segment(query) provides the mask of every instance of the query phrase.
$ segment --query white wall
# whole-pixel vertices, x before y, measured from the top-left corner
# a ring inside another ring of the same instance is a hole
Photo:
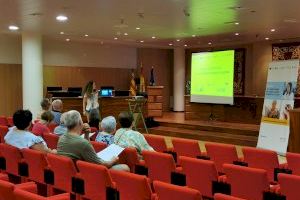
[[[49,66],[53,66],[92,67],[115,68],[137,68],[137,49],[134,47],[130,47],[122,45],[104,45],[89,43],[72,42],[68,42],[50,39],[43,39],[43,64]],[[12,35],[0,34],[0,63],[15,64],[22,64],[22,55],[21,36],[16,35]]]

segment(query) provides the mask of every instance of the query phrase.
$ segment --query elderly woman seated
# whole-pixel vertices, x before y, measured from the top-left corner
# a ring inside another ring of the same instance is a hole
[[[114,143],[114,135],[116,131],[116,120],[113,116],[109,116],[104,118],[103,119],[100,124],[100,126],[101,132],[99,132],[96,138],[96,141],[99,142],[103,142],[109,145],[113,143]]]
[[[32,113],[28,110],[19,110],[15,112],[13,116],[13,120],[15,127],[10,128],[10,129],[4,138],[5,142],[6,143],[10,145],[14,146],[20,149],[26,148],[30,148],[32,149],[41,151],[45,153],[56,153],[56,150],[52,150],[48,148],[44,140],[39,136],[37,136],[32,133],[28,131],[31,125],[32,117]]]
[[[59,99],[57,99],[53,101],[52,104],[52,113],[54,116],[54,123],[58,125],[60,124],[60,119],[62,114],[63,108],[63,104],[61,100]]]
[[[61,115],[60,122],[59,126],[55,127],[54,131],[54,135],[55,134],[59,136],[63,135],[63,134],[67,133],[68,129],[67,128],[64,124],[64,119],[65,113],[64,113]]]
[[[80,113],[74,110],[66,112],[64,118],[64,123],[68,130],[68,132],[60,137],[57,147],[58,154],[72,158],[74,160],[81,160],[97,164],[101,164],[109,168],[120,170],[128,171],[130,170],[128,166],[123,164],[117,164],[119,158],[114,158],[111,162],[106,162],[100,159],[97,155],[93,147],[88,140],[84,139],[85,138],[80,137],[82,131],[83,125],[82,119]]]
[[[136,131],[132,130],[133,118],[133,117],[130,113],[126,112],[123,112],[119,114],[118,119],[121,126],[121,128],[117,130],[117,131],[114,137],[114,143],[125,148],[127,147],[131,147],[136,148],[137,152],[141,155],[141,154],[143,150],[154,151],[154,149],[148,144],[146,140],[142,134]]]
[[[51,104],[49,99],[48,98],[44,98],[40,103],[40,105],[42,109],[38,114],[37,117],[37,119],[41,119],[41,115],[45,112],[50,110]]]
[[[45,133],[50,133],[50,129],[48,127],[49,124],[53,121],[54,117],[52,113],[50,112],[52,111],[45,111],[41,116],[41,120],[40,120],[33,125],[32,132],[33,133],[36,135],[41,136]]]

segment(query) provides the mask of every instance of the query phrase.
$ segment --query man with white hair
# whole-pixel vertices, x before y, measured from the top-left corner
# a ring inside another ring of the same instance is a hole
[[[53,122],[58,125],[60,124],[60,120],[62,113],[63,108],[63,104],[61,100],[59,99],[57,99],[53,101],[52,104],[52,114],[54,115],[54,119]]]
[[[113,116],[109,116],[104,118],[103,119],[100,124],[100,128],[101,132],[99,132],[96,138],[96,141],[99,142],[103,142],[109,145],[113,143],[114,143],[114,136],[113,136],[116,131],[116,120]]]
[[[72,110],[64,113],[64,125],[67,127],[68,131],[60,137],[57,147],[57,153],[60,155],[69,157],[74,160],[80,160],[97,164],[105,165],[107,168],[111,168],[117,170],[130,171],[129,167],[124,164],[117,164],[118,160],[117,157],[112,160],[107,162],[99,158],[90,142],[80,136],[82,131],[83,126],[83,122],[81,116],[79,112],[75,110]]]

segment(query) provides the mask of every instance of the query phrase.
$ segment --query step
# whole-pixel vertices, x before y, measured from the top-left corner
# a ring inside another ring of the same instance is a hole
[[[172,137],[176,137],[206,141],[224,143],[246,146],[256,146],[258,137],[256,136],[243,135],[231,133],[218,132],[208,131],[203,131],[186,129],[173,127],[168,127],[160,126],[153,128],[149,129],[149,132],[152,134],[168,136]]]

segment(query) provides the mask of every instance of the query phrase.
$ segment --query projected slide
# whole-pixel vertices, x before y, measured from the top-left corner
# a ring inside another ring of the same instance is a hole
[[[191,70],[191,102],[209,103],[222,104],[233,104],[233,90],[234,68],[234,50],[229,50],[225,51],[211,52],[192,53]]]

